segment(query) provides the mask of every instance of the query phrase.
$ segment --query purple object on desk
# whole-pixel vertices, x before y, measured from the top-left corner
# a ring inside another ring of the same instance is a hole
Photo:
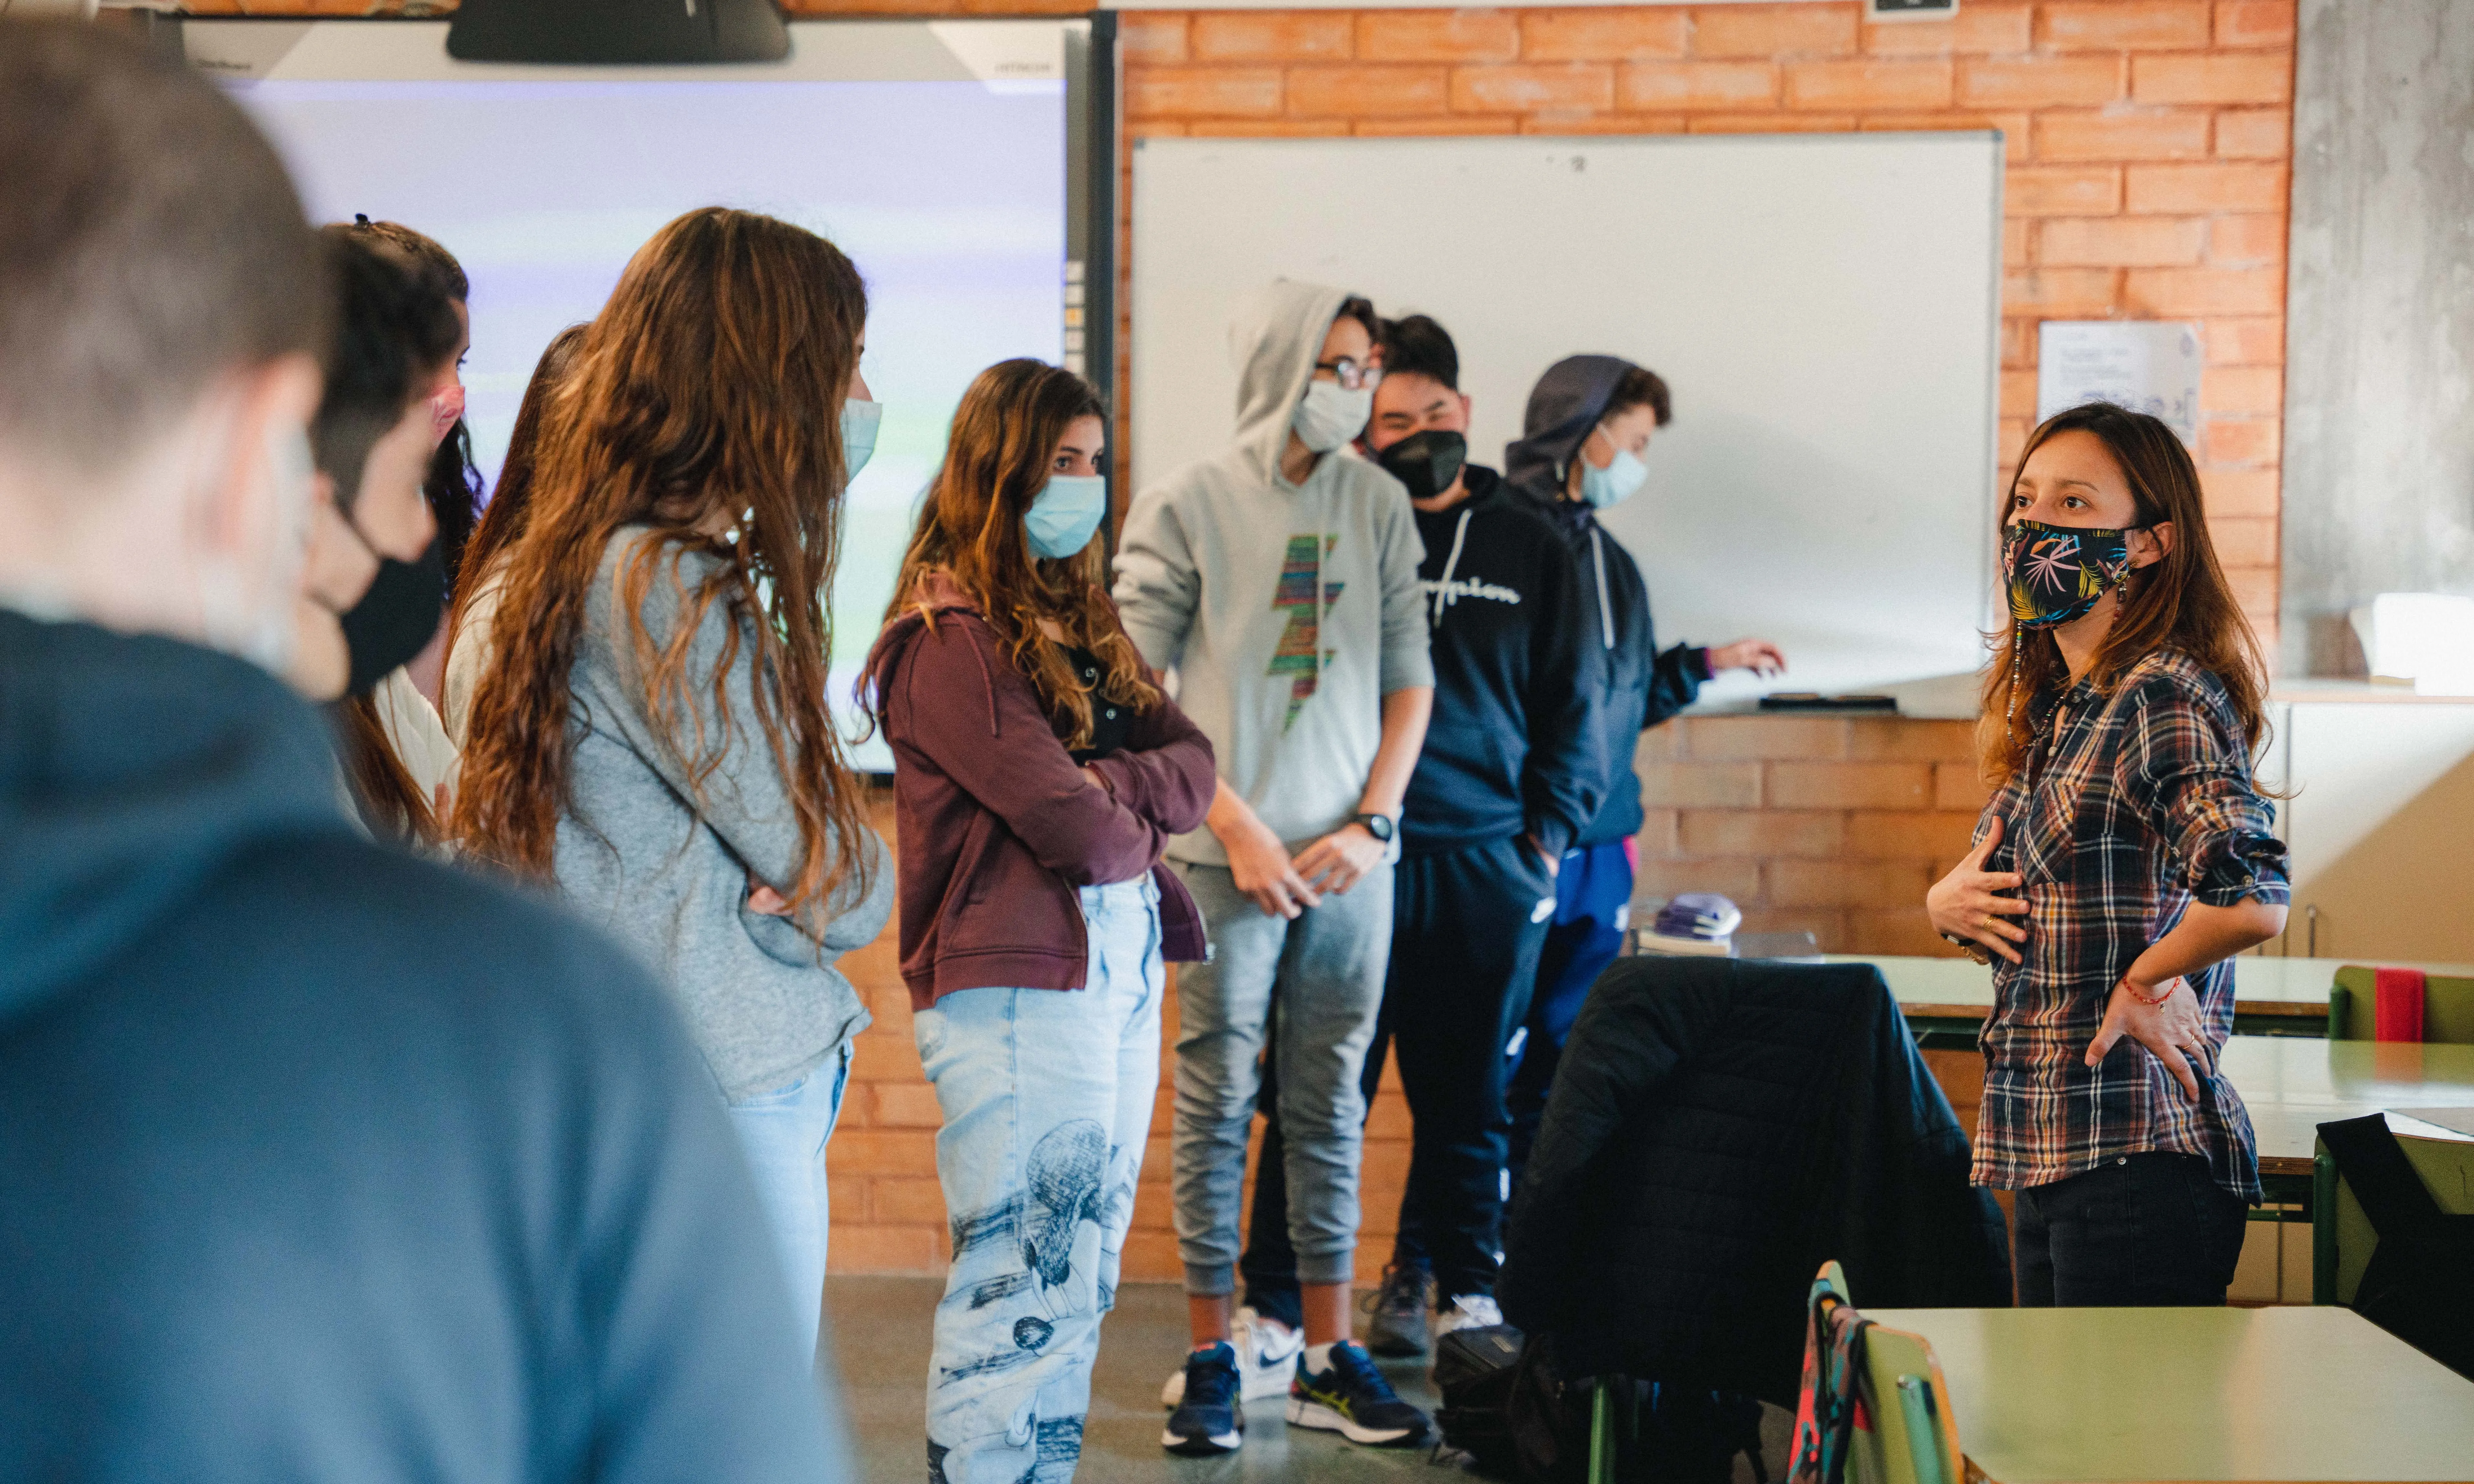
[[[1729,898],[1715,893],[1691,892],[1678,895],[1660,910],[1652,929],[1661,936],[1682,938],[1714,939],[1728,937],[1742,920],[1742,913]]]

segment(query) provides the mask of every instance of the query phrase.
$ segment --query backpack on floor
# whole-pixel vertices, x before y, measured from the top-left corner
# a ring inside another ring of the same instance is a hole
[[[1437,1344],[1433,1376],[1443,1400],[1435,1415],[1444,1446],[1469,1454],[1480,1472],[1509,1476],[1516,1467],[1511,1415],[1512,1397],[1525,1347],[1523,1332],[1510,1325],[1459,1328],[1446,1333]]]
[[[1509,1444],[1511,1472],[1526,1484],[1585,1484],[1589,1471],[1591,1421],[1598,1388],[1613,1387],[1613,1476],[1624,1484],[1732,1484],[1737,1454],[1749,1455],[1755,1480],[1768,1484],[1761,1454],[1761,1406],[1754,1397],[1616,1376],[1568,1381],[1560,1372],[1551,1336],[1531,1336],[1514,1362],[1501,1423]],[[1442,1350],[1438,1350],[1438,1378],[1443,1375]]]

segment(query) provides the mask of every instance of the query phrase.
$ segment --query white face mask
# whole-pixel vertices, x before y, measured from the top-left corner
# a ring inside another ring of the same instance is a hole
[[[1298,438],[1312,451],[1319,454],[1333,451],[1359,436],[1370,418],[1373,395],[1371,386],[1349,392],[1335,381],[1311,380],[1293,416],[1292,426]]]
[[[282,425],[269,428],[266,470],[275,507],[274,556],[254,597],[241,565],[221,553],[203,558],[196,577],[201,622],[206,644],[279,675],[287,669],[296,646],[295,602],[305,560],[314,490],[314,464],[306,432],[300,425]]]

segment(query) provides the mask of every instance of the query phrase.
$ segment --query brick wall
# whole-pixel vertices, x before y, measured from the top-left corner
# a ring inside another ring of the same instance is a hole
[[[1880,718],[1744,716],[1680,718],[1644,735],[1637,762],[1647,804],[1637,897],[1642,906],[1685,890],[1719,890],[1745,909],[1747,932],[1809,931],[1826,952],[1949,954],[1919,911],[1925,889],[1963,855],[1985,793],[1974,771],[1970,723]]]
[[[1128,135],[1762,132],[2001,127],[2008,137],[2001,404],[2002,461],[2013,460],[2034,416],[2036,325],[2044,318],[2168,318],[2198,321],[2207,353],[2200,459],[2212,531],[2245,609],[2274,643],[2293,0],[1966,0],[1955,21],[1866,26],[1854,0],[1790,4],[1536,10],[1123,12]],[[1879,718],[1690,718],[1646,736],[1638,759],[1650,813],[1642,839],[1641,897],[1718,888],[1744,904],[1753,930],[1808,929],[1826,948],[1869,952],[1943,952],[1914,908],[1927,884],[1960,853],[1982,794],[1968,766],[1965,724]],[[921,1076],[889,937],[843,961],[877,1016],[860,1043],[852,1092],[831,1153],[836,1272],[934,1272],[948,1248],[933,1156],[938,1110]],[[1385,1260],[1405,1172],[1408,1118],[1390,1077],[1369,1127],[1360,1274],[1370,1280]],[[1167,1055],[1128,1260],[1129,1279],[1177,1276],[1167,1195]],[[788,0],[794,13],[1079,13],[1087,0]],[[404,9],[394,0],[191,0],[193,12],[352,14]],[[1975,1103],[1969,1069],[1938,1067],[1958,1102]]]
[[[2001,458],[2012,461],[2035,417],[2036,324],[2044,318],[2176,319],[2200,323],[2207,359],[2199,452],[2214,536],[2242,602],[2274,643],[2285,253],[2293,41],[2292,0],[1966,0],[1955,21],[1865,25],[1854,2],[1529,10],[1125,12],[1127,130],[1131,136],[1688,133],[2001,128],[2006,136]]]

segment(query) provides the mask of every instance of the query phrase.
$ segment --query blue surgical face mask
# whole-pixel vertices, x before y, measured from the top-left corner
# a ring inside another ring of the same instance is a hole
[[[1108,511],[1106,481],[1104,475],[1053,474],[1024,516],[1026,534],[1032,552],[1044,559],[1060,559],[1075,555],[1086,547]]]
[[[1613,458],[1605,468],[1593,467],[1585,457],[1581,458],[1582,468],[1581,499],[1594,509],[1606,509],[1636,493],[1647,477],[1647,466],[1635,454],[1619,446],[1614,448]],[[1603,427],[1593,431],[1593,436],[1603,433]]]
[[[870,459],[874,450],[883,410],[882,403],[847,398],[842,406],[839,418],[845,463],[845,479],[854,479]]]

